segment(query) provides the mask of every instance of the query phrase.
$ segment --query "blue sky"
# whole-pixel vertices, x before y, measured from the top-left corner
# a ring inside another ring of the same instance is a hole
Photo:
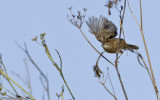
[[[24,42],[27,44],[29,52],[32,57],[42,70],[46,75],[47,73],[50,83],[50,91],[52,100],[57,99],[56,94],[57,92],[60,93],[62,84],[63,86],[64,84],[58,72],[55,67],[53,67],[50,61],[47,57],[45,53],[43,48],[36,43],[31,41],[31,39],[46,31],[46,41],[50,50],[55,61],[59,64],[58,56],[55,51],[56,48],[61,55],[63,60],[63,72],[66,79],[76,99],[77,100],[114,100],[112,96],[98,83],[98,79],[94,77],[93,66],[96,62],[98,55],[82,36],[78,29],[68,22],[67,18],[67,14],[69,14],[68,7],[73,7],[73,11],[75,14],[77,10],[82,10],[83,8],[87,8],[87,14],[86,19],[91,16],[99,17],[101,15],[105,16],[116,24],[119,32],[119,13],[115,9],[111,9],[112,13],[112,16],[109,16],[107,12],[108,10],[105,6],[105,0],[100,1],[98,0],[68,0],[66,1],[58,0],[0,0],[0,53],[2,53],[2,57],[5,64],[9,73],[9,76],[17,82],[27,90],[27,87],[15,76],[10,71],[20,74],[23,78],[26,78],[26,73],[24,64],[23,59],[27,57],[16,45],[15,41],[17,41],[22,47]],[[137,60],[137,56],[127,50],[122,56],[119,61],[119,68],[122,78],[129,100],[156,100],[156,96],[151,82],[147,73],[145,69],[140,66]],[[147,0],[146,1],[142,0],[143,16],[143,23],[144,33],[146,40],[155,76],[158,89],[160,89],[160,82],[159,78],[160,74],[160,67],[157,66],[160,65],[159,57],[160,46],[159,48],[160,38],[159,30],[160,16],[159,12],[160,6],[159,7],[160,0],[155,0],[151,1]],[[131,44],[135,44],[139,46],[139,51],[143,56],[146,62],[147,60],[143,43],[140,31],[131,14],[127,5],[126,12],[123,26],[124,28],[126,41]],[[110,74],[117,98],[120,100],[124,100],[125,99],[117,76],[115,68],[112,66],[102,58],[99,65],[104,72],[106,72],[108,66],[110,70]],[[28,62],[29,70],[30,71],[32,87],[33,91],[33,95],[37,100],[41,100],[41,98],[43,91],[39,78],[40,74],[30,62]],[[88,28],[85,23],[82,27],[83,32],[99,51],[104,51],[100,44],[93,35],[88,32]],[[130,5],[139,22],[140,21],[139,0],[130,0]],[[115,54],[111,54],[105,53],[104,55],[112,61],[114,62],[115,58]],[[64,98],[67,100],[71,97],[66,87],[65,86]],[[11,89],[7,82],[3,79],[4,86],[11,90]],[[111,87],[107,78],[106,86],[111,90]],[[17,89],[21,94],[21,90],[17,88]]]

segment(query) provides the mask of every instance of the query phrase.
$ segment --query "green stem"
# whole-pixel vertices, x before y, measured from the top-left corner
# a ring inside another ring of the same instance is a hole
[[[7,79],[7,80],[16,94],[17,96],[18,94],[18,93],[14,87],[13,86],[9,79]],[[6,75],[8,76],[6,68],[3,62],[2,61],[1,59],[1,64],[3,65]]]
[[[64,77],[62,71],[60,74],[65,84],[71,95],[73,99],[74,100],[75,100],[75,98],[72,93]]]
[[[31,97],[31,99],[35,100],[34,96],[33,98],[32,96],[33,95],[31,95],[24,89],[18,84],[7,75],[0,69],[0,73],[4,76],[8,78],[6,79],[9,79],[11,81],[21,89],[27,94]]]
[[[51,55],[46,44],[45,43],[44,44],[42,40],[43,47],[45,48],[45,51],[49,59],[51,60],[53,64],[59,72],[67,88],[73,99],[74,100],[75,100],[75,99],[66,81],[63,75],[62,70],[61,71],[62,67],[61,65],[61,70],[58,66],[57,63],[53,60]]]
[[[7,89],[3,86],[2,85],[1,83],[0,86],[0,87],[4,88],[3,89],[7,91],[11,94],[15,96],[16,96],[16,95]]]
[[[51,56],[50,56],[47,54],[49,58],[52,62],[55,67],[56,67],[60,74],[67,88],[73,99],[74,100],[75,100],[75,99],[66,81],[61,70],[60,70],[58,66],[54,61]]]

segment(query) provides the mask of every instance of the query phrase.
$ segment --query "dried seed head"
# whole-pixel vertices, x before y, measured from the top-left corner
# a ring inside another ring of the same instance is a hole
[[[81,27],[84,21],[86,14],[86,10],[88,9],[84,8],[83,11],[84,13],[83,14],[79,11],[77,11],[77,14],[73,14],[72,12],[72,8],[68,8],[70,11],[71,17],[70,19],[68,14],[67,17],[70,23],[71,23],[78,28],[82,28]]]

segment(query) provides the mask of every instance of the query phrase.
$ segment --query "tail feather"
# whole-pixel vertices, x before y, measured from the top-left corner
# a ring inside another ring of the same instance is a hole
[[[132,53],[134,50],[138,50],[140,48],[138,46],[134,45],[127,44],[127,47],[124,49],[130,50]]]

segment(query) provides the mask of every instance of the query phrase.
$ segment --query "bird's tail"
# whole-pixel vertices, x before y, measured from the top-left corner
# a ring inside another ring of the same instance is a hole
[[[103,28],[103,24],[104,24],[106,18],[102,16],[101,15],[99,19],[93,16],[91,17],[89,17],[87,22],[86,20],[86,23],[90,30],[89,31],[94,34],[95,34],[100,30]]]
[[[138,46],[134,45],[127,44],[126,48],[124,49],[130,50],[132,53],[134,50],[138,50],[140,48]]]

